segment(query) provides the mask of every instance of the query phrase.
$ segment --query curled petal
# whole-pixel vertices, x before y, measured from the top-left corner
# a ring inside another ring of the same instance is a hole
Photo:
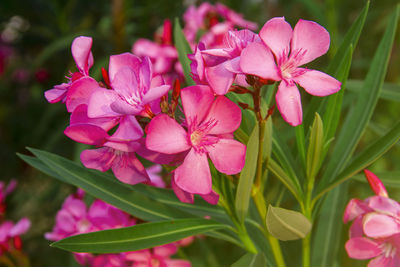
[[[396,234],[400,232],[400,226],[393,217],[388,216],[383,214],[373,213],[368,213],[364,218],[363,222],[363,226],[364,232],[368,237],[377,238],[387,237]]]
[[[265,45],[261,43],[250,43],[247,47],[243,49],[240,58],[240,68],[244,73],[249,74],[255,75],[268,80],[272,80],[276,81],[280,80],[277,67],[272,53],[269,48]]]
[[[45,95],[46,100],[50,103],[55,103],[61,101],[62,101],[65,99],[68,88],[69,90],[70,84],[64,83],[63,84],[57,85],[52,89],[45,91],[44,95]]]
[[[245,161],[246,147],[245,145],[235,140],[229,139],[220,139],[215,145],[207,146],[207,150],[212,161],[218,171],[229,175],[236,174],[240,172],[243,169]]]
[[[340,82],[331,76],[322,72],[314,70],[310,70],[298,68],[298,70],[304,73],[292,79],[305,89],[309,94],[317,96],[326,96],[335,93],[340,90],[341,86],[341,82]]]
[[[276,100],[277,106],[284,120],[290,124],[290,125],[295,126],[302,124],[302,110],[301,103],[300,94],[295,84],[290,84],[282,81],[279,86],[278,91],[276,95]]]
[[[346,242],[345,247],[349,257],[356,259],[360,259],[361,260],[373,258],[381,254],[382,250],[380,249],[379,244],[367,238],[361,237],[357,237],[351,239]]]
[[[330,38],[329,34],[325,28],[318,24],[314,22],[300,19],[293,30],[293,34],[291,46],[291,53],[295,53],[300,52],[304,53],[303,57],[297,61],[298,66],[305,64],[323,55],[328,51],[330,43]]]
[[[284,17],[277,17],[269,20],[265,23],[259,34],[263,42],[271,49],[274,54],[278,59],[287,57],[289,53],[290,47],[290,42],[292,38],[293,32],[292,28],[291,28],[290,24],[285,21]]]
[[[190,148],[187,138],[187,134],[183,127],[174,120],[165,114],[160,114],[151,120],[151,121],[148,125],[147,129],[146,146],[148,149],[162,153],[173,154],[185,151]]]
[[[192,148],[187,155],[182,165],[178,167],[175,171],[175,183],[183,190],[189,193],[205,195],[211,193],[212,184],[211,175],[209,167],[206,153],[198,153]]]
[[[89,69],[93,64],[93,57],[91,52],[92,42],[92,38],[90,37],[81,36],[76,38],[75,38],[71,46],[71,49],[72,55],[76,63],[79,70],[86,75],[88,75],[88,71]]]

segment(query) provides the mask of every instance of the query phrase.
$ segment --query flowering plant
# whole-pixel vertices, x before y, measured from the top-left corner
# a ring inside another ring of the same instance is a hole
[[[384,79],[398,20],[399,6],[393,13],[356,101],[349,108],[350,112],[340,117],[354,48],[357,44],[368,10],[368,3],[349,30],[325,71],[308,68],[308,64],[327,53],[330,46],[330,36],[327,30],[316,22],[300,19],[293,28],[282,16],[270,19],[256,32],[257,25],[221,4],[213,5],[204,3],[198,7],[191,6],[184,15],[185,25],[183,31],[177,18],[173,24],[167,19],[155,41],[140,39],[133,45],[132,51],[109,56],[108,69],[102,68],[102,82],[91,76],[89,70],[95,63],[91,47],[97,44],[91,37],[81,36],[74,39],[70,50],[78,70],[69,74],[68,81],[44,92],[49,103],[63,102],[71,116],[64,133],[72,140],[95,148],[81,150],[80,158],[82,165],[51,153],[30,148],[34,156],[20,155],[25,161],[49,175],[80,188],[97,199],[88,211],[81,197],[68,197],[57,217],[55,229],[45,237],[56,242],[52,246],[76,253],[79,263],[101,266],[114,261],[119,267],[134,261],[133,266],[187,266],[187,261],[171,263],[169,257],[178,248],[170,245],[190,236],[201,234],[229,242],[241,248],[246,254],[236,262],[239,266],[257,262],[262,266],[285,266],[299,260],[306,266],[323,266],[333,255],[313,252],[322,247],[327,251],[336,245],[335,240],[325,240],[326,232],[333,233],[324,219],[326,214],[334,216],[330,203],[337,200],[346,193],[346,181],[376,160],[400,139],[400,122],[364,150],[353,156],[362,135],[372,116]],[[282,241],[302,239],[302,259],[285,259],[286,248]],[[163,176],[153,181],[150,166],[162,166]],[[303,88],[309,95],[300,96]]]

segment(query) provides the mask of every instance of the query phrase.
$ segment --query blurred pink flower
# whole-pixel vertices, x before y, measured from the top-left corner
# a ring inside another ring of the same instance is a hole
[[[365,170],[366,176],[373,190],[377,195],[368,198],[363,201],[356,199],[352,199],[347,206],[342,220],[346,223],[353,220],[350,230],[350,238],[346,243],[345,247],[349,257],[362,260],[368,259],[372,259],[368,265],[369,267],[376,266],[400,266],[400,204],[392,199],[388,198],[386,190],[379,178],[370,171]]]
[[[22,218],[15,224],[11,221],[7,220],[2,222],[0,225],[0,255],[3,253],[13,249],[21,249],[21,244],[20,235],[25,234],[23,233],[27,232],[31,225],[30,220],[26,218]]]
[[[255,75],[267,80],[280,81],[276,98],[277,107],[285,120],[294,127],[302,123],[302,111],[300,94],[296,85],[297,83],[309,93],[316,96],[326,96],[337,92],[341,88],[341,83],[332,77],[322,72],[299,67],[321,56],[327,52],[329,48],[330,40],[329,33],[321,26],[315,22],[304,20],[299,20],[294,29],[294,31],[282,16],[268,20],[260,31],[259,35],[262,41],[261,43],[253,42],[244,49],[240,58],[240,67],[244,73]]]
[[[207,195],[212,192],[211,183],[211,176],[208,164],[208,157],[210,157],[217,170],[223,173],[230,174],[234,174],[240,172],[244,166],[246,146],[237,141],[232,139],[232,133],[239,127],[241,120],[241,109],[224,96],[219,96],[215,99],[210,87],[206,86],[197,85],[184,88],[181,92],[182,105],[186,120],[187,131],[173,119],[165,114],[161,114],[152,119],[147,128],[146,147],[157,152],[168,154],[175,154],[188,151],[183,162],[174,172],[174,181],[176,185],[184,191],[193,194]]]

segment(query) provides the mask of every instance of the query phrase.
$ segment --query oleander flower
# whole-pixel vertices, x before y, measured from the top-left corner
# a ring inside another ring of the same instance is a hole
[[[382,266],[400,266],[400,204],[394,200],[390,199],[384,186],[377,176],[366,169],[364,172],[369,183],[376,195],[368,198],[363,201],[358,199],[352,199],[347,206],[342,220],[346,223],[353,220],[350,230],[350,238],[346,243],[345,247],[349,257],[362,260],[368,259],[372,259],[368,265],[369,267]]]
[[[210,87],[201,85],[187,87],[182,89],[181,96],[184,114],[186,119],[185,128],[166,114],[161,114],[152,119],[147,128],[146,147],[157,152],[168,154],[187,153],[182,164],[174,171],[174,181],[177,186],[188,193],[195,194],[206,195],[212,192],[211,176],[207,158],[209,157],[218,171],[228,174],[235,174],[240,172],[244,166],[246,146],[233,139],[232,133],[239,127],[241,120],[241,112],[240,108],[227,98],[223,96],[219,96],[215,99]]]
[[[328,51],[330,42],[329,33],[321,26],[315,22],[304,20],[299,20],[294,29],[287,23],[283,17],[276,17],[267,21],[259,33],[262,43],[255,42],[248,45],[243,51],[240,58],[240,64],[241,70],[245,73],[257,76],[267,80],[280,81],[276,97],[277,106],[284,120],[293,126],[296,126],[302,123],[302,111],[300,95],[296,84],[300,85],[309,93],[316,96],[326,96],[337,92],[341,87],[341,83],[332,77],[322,72],[299,67],[323,55]]]

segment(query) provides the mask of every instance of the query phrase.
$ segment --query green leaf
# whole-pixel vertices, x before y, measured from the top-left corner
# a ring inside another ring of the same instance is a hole
[[[178,53],[179,62],[181,63],[184,73],[186,84],[187,86],[194,85],[195,85],[195,83],[191,77],[190,75],[191,71],[190,65],[190,61],[187,55],[193,53],[191,50],[190,46],[183,33],[178,18],[175,18],[174,29],[174,43]]]
[[[296,138],[296,142],[299,155],[303,165],[304,166],[306,165],[306,161],[305,142],[305,137],[304,128],[303,124],[302,124],[295,127]]]
[[[399,9],[398,5],[390,20],[383,37],[376,52],[367,75],[362,91],[357,98],[357,102],[350,111],[339,134],[335,148],[324,175],[322,178],[317,190],[326,187],[327,183],[335,179],[337,175],[343,168],[353,153],[374,111],[386,73],[392,45],[396,31]]]
[[[388,100],[391,101],[400,102],[400,86],[399,84],[391,83],[384,83],[382,87],[382,91],[380,97],[382,99]],[[361,91],[363,83],[363,81],[359,80],[349,80],[347,83],[347,89],[352,92],[357,93]]]
[[[330,63],[326,72],[331,75],[335,76],[340,70],[340,68],[347,55],[348,49],[351,44],[355,48],[357,44],[367,16],[369,7],[369,0],[367,2],[357,19],[352,25],[349,30],[346,34],[343,41],[337,51],[334,57]],[[320,98],[314,97],[311,102],[305,113],[304,122],[305,127],[311,124],[312,119],[315,112],[319,110],[320,114],[322,109],[321,105],[324,100]]]
[[[233,264],[232,263],[231,267],[266,267],[267,265],[264,255],[262,253],[254,254],[248,253],[243,256],[237,261]]]
[[[182,220],[166,221],[140,224],[130,227],[93,232],[69,237],[54,243],[51,246],[74,252],[103,253],[115,253],[133,251],[149,248],[174,242],[182,239],[186,237],[226,227],[225,225],[210,220],[202,219],[180,219]]]
[[[283,241],[300,239],[305,237],[311,229],[312,225],[311,223],[302,213],[298,212],[277,207],[273,207],[270,205],[268,209],[266,221],[267,228],[271,235],[278,239]]]
[[[107,202],[112,205],[133,215],[145,221],[154,221],[166,219],[191,217],[191,215],[153,200],[138,192],[134,192],[126,185],[109,176],[98,171],[94,171],[81,166],[76,163],[54,154],[36,149],[29,148],[29,150],[63,180],[83,189],[90,194]]]
[[[240,174],[240,177],[236,193],[235,206],[239,221],[243,222],[246,216],[248,210],[254,178],[256,170],[258,154],[259,136],[259,128],[257,124],[254,128],[250,136],[247,144],[246,157],[245,165]]]
[[[307,166],[306,170],[308,179],[313,180],[318,172],[321,164],[321,160],[324,144],[324,137],[323,124],[321,119],[318,113],[316,113],[315,116],[311,131],[310,136],[309,144],[307,152]]]

